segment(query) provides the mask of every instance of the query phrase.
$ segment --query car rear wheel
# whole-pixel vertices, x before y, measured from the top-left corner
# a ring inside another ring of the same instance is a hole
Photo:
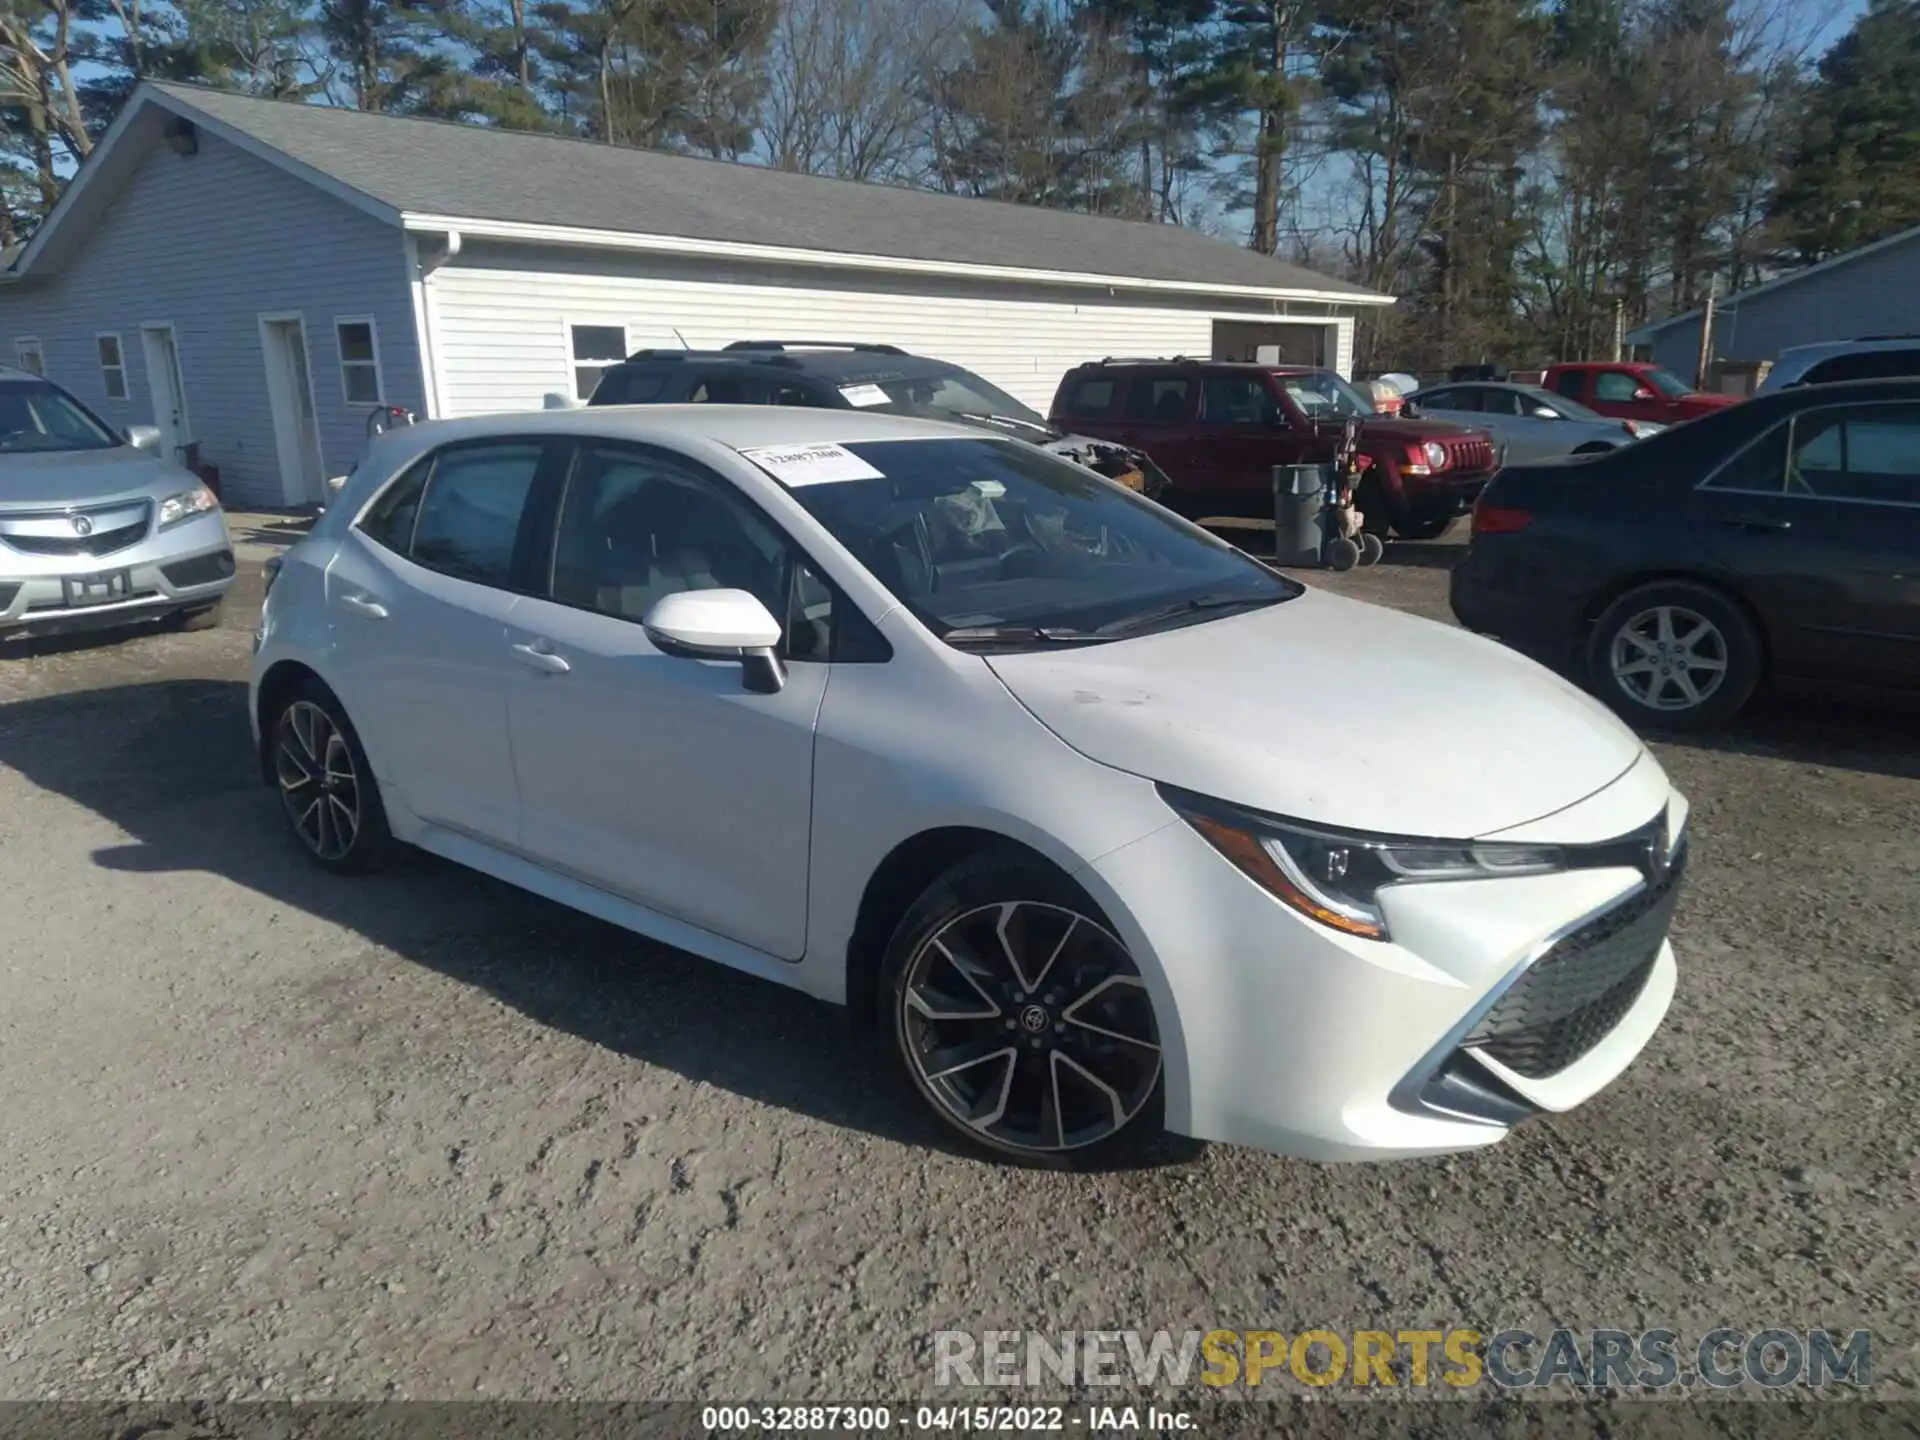
[[[1438,539],[1451,531],[1458,517],[1444,516],[1433,518],[1395,522],[1394,529],[1396,534],[1404,539],[1418,541]]]
[[[359,873],[374,868],[390,849],[391,837],[376,783],[359,740],[336,697],[315,680],[298,686],[284,703],[272,729],[271,765],[283,810],[297,840],[315,862],[338,873]]]
[[[1139,1155],[1162,1130],[1162,1061],[1160,1033],[1152,1002],[1137,965],[1080,888],[1038,860],[1012,854],[985,854],[964,862],[935,881],[903,917],[889,945],[881,982],[895,1052],[916,1092],[941,1120],[978,1146],[1021,1163],[1054,1168],[1092,1168]]]
[[[1726,722],[1748,701],[1762,674],[1762,650],[1758,632],[1744,609],[1721,591],[1695,582],[1669,581],[1643,585],[1618,598],[1601,616],[1588,639],[1587,662],[1593,688],[1611,707],[1630,721],[1675,730],[1706,730]]]

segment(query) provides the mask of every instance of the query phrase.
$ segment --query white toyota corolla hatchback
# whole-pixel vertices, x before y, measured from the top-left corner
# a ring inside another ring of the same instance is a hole
[[[358,871],[404,841],[659,940],[876,1016],[906,1079],[940,1118],[999,1154],[1052,1164],[1103,1156],[1158,1129],[1328,1160],[1407,1156],[1487,1145],[1530,1116],[1576,1106],[1622,1073],[1662,1020],[1676,985],[1667,931],[1685,861],[1686,804],[1636,737],[1594,700],[1509,650],[1461,631],[1302,587],[1087,469],[976,430],[856,412],[698,406],[551,412],[425,424],[383,436],[325,516],[270,577],[251,682],[260,760],[298,839],[323,866]]]

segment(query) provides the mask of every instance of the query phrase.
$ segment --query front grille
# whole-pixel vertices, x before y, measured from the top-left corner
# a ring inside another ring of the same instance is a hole
[[[147,523],[144,519],[138,523],[86,536],[45,536],[9,534],[0,537],[8,546],[22,553],[43,555],[103,557],[137,543],[146,535]]]
[[[1683,844],[1663,878],[1559,941],[1519,977],[1461,1044],[1478,1049],[1520,1075],[1533,1079],[1547,1078],[1571,1066],[1609,1034],[1639,998],[1665,940],[1688,856]]]
[[[224,550],[187,560],[164,565],[161,568],[169,583],[177,587],[184,588],[207,584],[234,574],[234,563],[231,551]]]
[[[1449,457],[1449,469],[1461,473],[1475,473],[1492,470],[1494,461],[1494,453],[1492,445],[1489,441],[1473,438],[1448,440],[1445,444]]]

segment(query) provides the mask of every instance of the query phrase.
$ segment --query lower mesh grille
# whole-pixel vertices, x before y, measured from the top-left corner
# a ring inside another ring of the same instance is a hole
[[[211,583],[234,573],[234,564],[231,552],[225,550],[187,560],[163,565],[162,570],[170,584],[182,588]]]
[[[1547,1078],[1571,1066],[1608,1035],[1638,1000],[1665,940],[1686,865],[1686,849],[1678,850],[1665,877],[1561,940],[1515,982],[1461,1044],[1478,1049],[1520,1075],[1533,1079]]]
[[[0,583],[0,611],[4,611],[11,606],[19,592],[20,585],[16,583]]]

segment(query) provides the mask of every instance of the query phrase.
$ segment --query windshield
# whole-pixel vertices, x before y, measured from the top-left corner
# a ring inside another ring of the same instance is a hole
[[[1277,377],[1289,398],[1308,419],[1360,417],[1369,417],[1376,414],[1372,402],[1362,397],[1355,388],[1333,371],[1318,371],[1307,374],[1281,375]]]
[[[1109,639],[1291,599],[1302,587],[1087,469],[1020,444],[984,437],[859,443],[842,446],[879,473],[879,477],[797,486],[794,497],[930,629],[957,644],[1039,645]]]
[[[980,377],[958,368],[939,374],[842,384],[839,391],[856,407],[886,413],[940,419],[975,417],[1007,417],[1048,429],[1044,417]]]
[[[1693,393],[1694,387],[1670,371],[1660,367],[1651,367],[1641,373],[1643,381],[1667,397],[1679,397]]]
[[[0,381],[0,453],[39,453],[107,449],[121,444],[115,435],[57,387],[45,381]]]

